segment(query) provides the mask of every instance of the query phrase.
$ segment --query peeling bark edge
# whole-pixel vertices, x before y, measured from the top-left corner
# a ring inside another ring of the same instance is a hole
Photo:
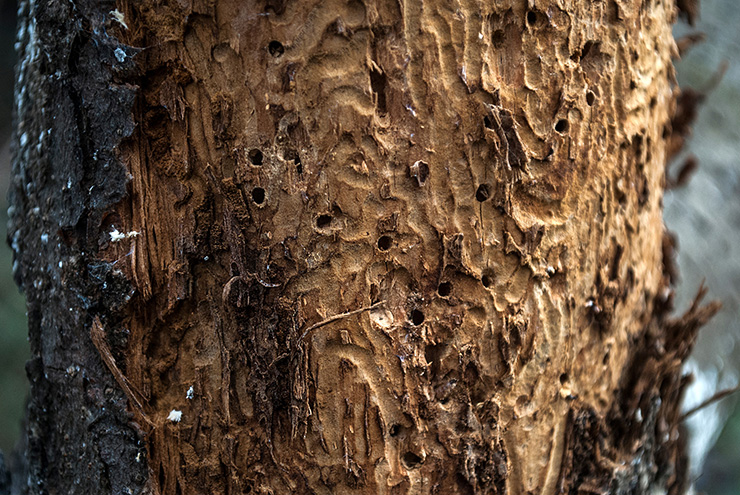
[[[570,487],[569,493],[603,493],[612,495],[643,494],[681,495],[687,493],[692,483],[688,476],[687,432],[682,424],[681,405],[688,378],[683,372],[683,364],[693,348],[698,332],[721,307],[718,301],[700,304],[706,293],[705,287],[700,288],[690,308],[681,317],[672,317],[674,293],[668,284],[669,275],[666,269],[664,290],[655,300],[655,311],[643,334],[632,342],[631,358],[625,367],[613,407],[605,417],[601,417],[589,408],[571,409],[566,433],[567,441],[559,484],[562,494]],[[672,261],[673,252],[669,251],[663,254]]]
[[[100,247],[111,241],[109,211],[126,193],[128,173],[114,152],[120,141],[133,132],[132,108],[135,98],[133,48],[120,43],[107,32],[115,2],[86,0],[65,2],[21,0],[16,48],[19,61],[16,71],[12,181],[10,186],[8,239],[14,251],[14,277],[27,299],[31,357],[26,367],[31,386],[27,412],[25,439],[12,461],[12,493],[140,493],[148,477],[145,445],[127,410],[127,401],[90,339],[90,325],[97,316],[114,328],[118,309],[129,299],[131,288],[114,264],[103,262],[96,255]],[[127,334],[123,330],[107,334],[113,350],[125,344]]]

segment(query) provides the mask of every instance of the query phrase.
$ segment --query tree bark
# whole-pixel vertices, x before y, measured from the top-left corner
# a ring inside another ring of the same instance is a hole
[[[684,442],[680,427],[681,364],[699,327],[717,308],[695,304],[681,319],[671,319],[671,243],[664,233],[661,210],[665,163],[684,137],[687,106],[677,105],[671,58],[676,50],[670,27],[679,10],[674,1],[364,1],[360,0],[136,2],[28,0],[21,2],[14,175],[10,236],[16,255],[15,276],[28,297],[32,358],[27,369],[32,384],[24,459],[16,468],[14,490],[25,493],[553,494],[557,493],[680,494],[687,488]]]

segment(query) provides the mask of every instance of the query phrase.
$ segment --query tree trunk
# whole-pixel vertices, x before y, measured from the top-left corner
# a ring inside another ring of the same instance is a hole
[[[677,104],[673,81],[671,25],[678,11],[672,0],[516,1],[263,0],[22,1],[10,237],[17,257],[15,274],[28,299],[32,357],[27,369],[32,384],[24,458],[14,479],[15,490],[23,493],[428,494],[683,493],[688,485],[680,423],[681,365],[697,328],[717,308],[693,306],[682,319],[670,320],[670,242],[664,235],[661,210],[665,163],[683,137],[687,112]]]

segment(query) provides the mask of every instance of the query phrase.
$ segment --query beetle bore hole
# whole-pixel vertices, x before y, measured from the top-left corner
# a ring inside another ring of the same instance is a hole
[[[332,220],[332,216],[327,214],[322,214],[317,217],[316,222],[316,226],[321,229],[326,228],[330,225]]]
[[[449,296],[452,290],[452,284],[449,282],[442,282],[438,287],[438,294],[443,297],[445,297]]]
[[[392,424],[389,430],[389,435],[392,437],[398,436],[401,430],[401,425],[397,424]]]
[[[595,100],[595,94],[591,91],[589,91],[586,96],[586,101],[589,106],[591,106],[594,104]]]
[[[421,310],[417,309],[415,309],[411,312],[410,317],[410,319],[413,325],[418,326],[422,324],[424,322],[425,318],[424,314]]]
[[[491,273],[487,272],[482,275],[481,280],[484,287],[489,288],[493,286],[494,285],[494,281],[493,274]]]
[[[258,149],[253,149],[248,152],[248,156],[250,163],[254,166],[261,166],[263,163],[263,153]]]
[[[265,191],[263,188],[259,187],[255,187],[252,191],[252,197],[253,201],[257,204],[262,204],[265,200],[265,195],[266,197]]]
[[[377,244],[378,248],[382,251],[386,251],[390,249],[392,244],[392,239],[390,236],[384,235],[379,238]]]
[[[537,16],[536,12],[532,11],[529,11],[526,16],[527,22],[530,25],[534,25],[537,21]]]
[[[564,373],[560,375],[559,379],[561,384],[566,384],[569,380],[569,375],[566,373]]]
[[[405,453],[402,457],[402,461],[404,465],[407,469],[413,469],[419,466],[422,461],[421,457],[414,453],[409,451]]]
[[[490,198],[490,187],[486,184],[480,184],[475,193],[475,197],[478,202],[484,202]]]
[[[493,123],[490,117],[489,116],[485,116],[484,119],[484,126],[489,129],[493,129]]]
[[[562,133],[568,130],[568,121],[564,119],[560,119],[555,125],[555,129],[558,133]]]
[[[268,50],[270,54],[274,57],[278,57],[282,55],[285,51],[283,45],[279,41],[275,40],[272,40],[268,45]]]

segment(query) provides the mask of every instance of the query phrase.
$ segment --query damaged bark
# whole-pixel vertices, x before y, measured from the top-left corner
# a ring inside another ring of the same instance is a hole
[[[671,319],[672,244],[664,232],[661,209],[666,163],[687,132],[688,98],[678,100],[671,57],[678,52],[670,30],[681,6],[666,0],[547,2],[408,2],[341,0],[292,1],[22,1],[10,237],[16,256],[15,277],[28,298],[32,359],[27,367],[32,386],[23,461],[16,461],[14,490],[19,493],[296,493],[684,494],[688,484],[679,406],[684,381],[680,371],[699,327],[718,307],[696,303],[681,319]]]

